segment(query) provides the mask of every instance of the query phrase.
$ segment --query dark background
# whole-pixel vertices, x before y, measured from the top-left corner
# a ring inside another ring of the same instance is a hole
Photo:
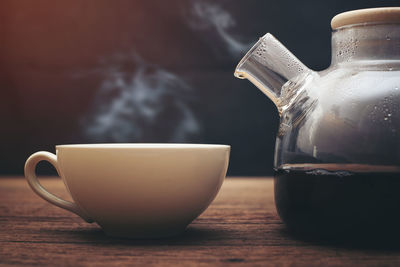
[[[311,69],[320,70],[330,66],[330,20],[336,14],[348,10],[371,7],[400,5],[398,1],[350,1],[346,0],[326,1],[270,1],[256,0],[240,1],[214,0],[180,1],[84,0],[80,1],[60,0],[1,0],[0,5],[0,126],[0,174],[22,174],[25,159],[32,153],[41,150],[55,151],[55,144],[113,142],[182,142],[230,144],[232,148],[229,175],[272,175],[275,134],[279,119],[274,105],[250,83],[233,78],[234,68],[251,44],[267,32],[271,32]],[[52,173],[46,164],[40,167],[42,173]]]

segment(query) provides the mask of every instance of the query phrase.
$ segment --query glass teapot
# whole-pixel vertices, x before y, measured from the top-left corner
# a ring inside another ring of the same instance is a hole
[[[269,33],[263,36],[250,50],[239,63],[235,71],[235,76],[242,79],[246,78],[255,85],[273,101],[277,108],[280,116],[280,125],[276,140],[275,155],[275,201],[279,215],[289,228],[298,232],[332,236],[344,233],[361,233],[366,230],[384,224],[386,229],[400,225],[400,215],[398,211],[400,204],[400,8],[378,8],[358,10],[342,13],[332,18],[332,62],[328,69],[318,72],[309,69]]]

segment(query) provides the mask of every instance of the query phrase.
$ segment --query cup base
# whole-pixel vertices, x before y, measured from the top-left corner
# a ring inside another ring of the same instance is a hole
[[[169,229],[152,229],[140,230],[134,229],[136,230],[116,229],[104,229],[103,227],[103,230],[107,236],[120,238],[133,239],[160,239],[172,237],[180,235],[186,230],[186,226],[177,228]]]

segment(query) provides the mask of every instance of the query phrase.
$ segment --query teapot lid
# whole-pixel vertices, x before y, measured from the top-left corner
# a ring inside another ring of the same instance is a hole
[[[358,24],[377,23],[400,23],[400,7],[386,7],[382,8],[373,8],[354,10],[346,12],[341,13],[333,17],[331,21],[331,26],[333,30],[348,25]]]

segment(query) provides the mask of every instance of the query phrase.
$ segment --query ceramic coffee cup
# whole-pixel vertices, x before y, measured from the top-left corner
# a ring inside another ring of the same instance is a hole
[[[154,238],[172,236],[183,232],[188,224],[201,214],[215,198],[224,180],[228,166],[230,146],[224,145],[190,144],[84,144],[80,145],[62,145],[56,146],[56,155],[48,152],[36,152],[28,158],[25,165],[25,176],[33,191],[48,202],[77,214],[88,222],[96,222],[108,235],[121,237],[136,238]],[[35,172],[35,167],[37,163],[44,160],[50,162],[62,178],[74,202],[66,201],[50,193],[38,182]]]

